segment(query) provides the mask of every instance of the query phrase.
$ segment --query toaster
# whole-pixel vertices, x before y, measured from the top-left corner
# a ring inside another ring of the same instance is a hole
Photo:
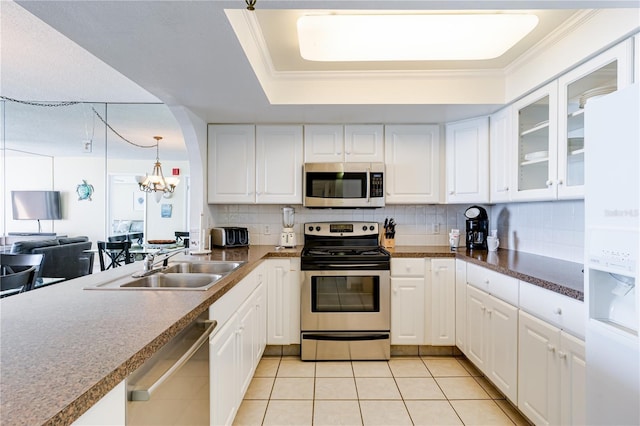
[[[243,247],[249,245],[249,233],[247,228],[239,227],[214,227],[211,231],[212,245],[220,247]]]

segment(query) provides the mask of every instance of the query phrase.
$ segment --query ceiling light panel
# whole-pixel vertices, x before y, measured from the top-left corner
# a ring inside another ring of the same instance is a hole
[[[300,53],[303,58],[310,61],[414,61],[437,60],[481,60],[499,57],[535,28],[538,22],[537,16],[532,14],[483,14],[383,15],[309,15],[298,18],[297,25]]]

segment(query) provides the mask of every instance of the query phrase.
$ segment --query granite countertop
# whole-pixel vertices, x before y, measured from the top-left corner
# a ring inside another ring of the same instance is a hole
[[[498,272],[584,302],[584,283],[583,264],[565,261],[538,255],[504,249],[500,249],[495,252],[489,252],[485,250],[468,250],[463,248],[453,251],[441,246],[401,246],[390,250],[392,257],[454,257],[494,270]]]
[[[301,248],[276,250],[271,246],[253,246],[249,248],[217,250],[207,256],[176,256],[171,260],[240,260],[248,263],[206,291],[87,291],[85,287],[129,275],[141,268],[139,262],[6,298],[0,300],[0,392],[1,396],[0,424],[23,425],[47,425],[70,424],[142,364],[161,347],[256,267],[263,258],[286,257],[299,257]],[[582,265],[501,249],[497,253],[456,251],[440,246],[408,246],[391,249],[392,257],[456,257],[582,300]]]

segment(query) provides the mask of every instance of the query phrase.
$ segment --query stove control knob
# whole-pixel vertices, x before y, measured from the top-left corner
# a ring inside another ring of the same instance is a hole
[[[372,224],[369,228],[370,231],[374,231],[375,228]]]
[[[316,226],[315,230],[316,228],[316,232],[317,230],[318,232],[322,229],[321,228],[320,226]]]
[[[311,233],[313,230],[313,226],[309,226],[308,229]]]
[[[367,230],[367,226],[365,225],[363,225],[362,230],[365,231]]]

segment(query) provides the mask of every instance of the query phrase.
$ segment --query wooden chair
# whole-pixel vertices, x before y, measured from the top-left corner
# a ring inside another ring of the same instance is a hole
[[[184,243],[184,247],[187,248],[189,247],[189,239],[190,233],[188,232],[181,231],[177,231],[175,232],[176,242],[178,243],[182,242]]]
[[[101,271],[131,263],[134,262],[130,254],[129,250],[131,246],[131,242],[129,241],[109,242],[99,241],[97,243],[100,265]],[[104,263],[106,259],[108,263]]]
[[[0,298],[16,294],[30,290],[37,274],[36,266],[32,266],[22,271],[0,276]]]
[[[2,276],[23,272],[31,267],[35,267],[35,273],[29,285],[21,291],[28,291],[35,287],[37,279],[40,277],[41,273],[42,265],[44,261],[44,254],[12,254],[2,253],[0,257],[1,272]]]

